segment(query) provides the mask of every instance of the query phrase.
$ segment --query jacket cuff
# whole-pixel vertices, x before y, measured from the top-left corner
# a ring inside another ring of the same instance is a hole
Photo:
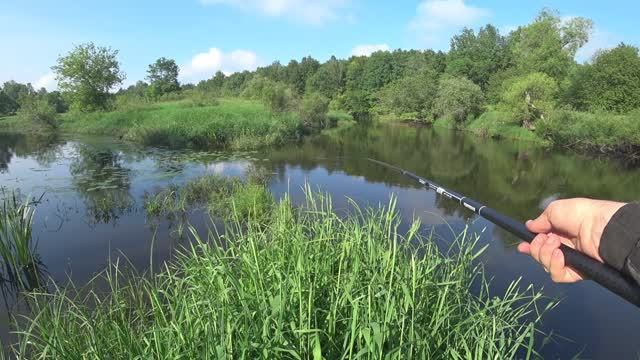
[[[640,203],[629,203],[620,208],[613,216],[605,227],[601,237],[599,249],[600,255],[605,262],[619,271],[624,271],[626,260],[635,249],[640,238]]]

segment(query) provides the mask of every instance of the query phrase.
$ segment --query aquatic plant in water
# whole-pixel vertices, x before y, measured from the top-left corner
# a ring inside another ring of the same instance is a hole
[[[31,293],[33,312],[20,323],[19,342],[14,349],[17,357],[43,358],[103,358],[205,359],[268,358],[317,359],[376,358],[395,359],[414,358],[527,358],[534,354],[536,328],[544,307],[540,308],[541,295],[529,287],[522,291],[517,280],[500,296],[490,295],[482,268],[473,264],[479,253],[472,236],[463,232],[449,252],[442,253],[431,239],[420,234],[420,223],[414,222],[408,231],[401,231],[394,202],[377,209],[361,209],[354,205],[348,217],[340,217],[333,211],[330,197],[309,194],[303,206],[295,209],[287,198],[272,209],[269,217],[259,219],[251,212],[248,219],[227,224],[223,236],[212,230],[206,239],[192,229],[193,242],[159,274],[128,276],[117,263],[110,266],[97,280],[109,284],[109,295],[70,289],[59,289],[52,294]],[[245,216],[231,207],[235,220]]]
[[[0,281],[20,290],[28,290],[40,286],[41,266],[32,234],[32,227],[37,200],[21,200],[19,194],[12,193],[2,198],[0,212]]]

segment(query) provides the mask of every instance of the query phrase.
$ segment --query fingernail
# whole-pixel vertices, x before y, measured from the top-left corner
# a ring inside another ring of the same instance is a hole
[[[526,224],[530,223],[532,220],[528,220],[524,223]]]

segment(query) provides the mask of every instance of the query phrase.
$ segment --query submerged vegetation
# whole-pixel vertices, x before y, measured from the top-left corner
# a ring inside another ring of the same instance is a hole
[[[401,232],[393,200],[387,208],[361,209],[354,206],[348,217],[340,217],[332,210],[330,198],[320,195],[308,195],[305,205],[295,209],[287,198],[268,210],[268,216],[241,212],[236,205],[228,209],[235,221],[227,226],[223,236],[213,230],[205,240],[192,229],[193,242],[159,273],[132,276],[115,262],[90,287],[102,282],[108,285],[107,293],[73,288],[57,289],[53,294],[36,292],[29,294],[33,312],[20,321],[19,342],[13,348],[17,356],[32,358],[124,358],[149,357],[159,359],[194,358],[220,359],[225,358],[404,358],[417,356],[423,358],[509,358],[534,354],[540,295],[529,288],[523,292],[515,281],[500,297],[491,296],[481,268],[473,263],[480,251],[466,233],[461,234],[454,246],[444,255],[430,239],[419,235],[420,224],[415,222],[405,234]]]

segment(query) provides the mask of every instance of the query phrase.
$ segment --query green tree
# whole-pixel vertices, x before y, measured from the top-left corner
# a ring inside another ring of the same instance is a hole
[[[565,92],[565,97],[569,103],[579,110],[588,110],[592,111],[603,110],[621,113],[640,108],[640,59],[637,47],[621,44],[615,48],[608,50],[602,51],[594,56],[592,63],[578,68],[571,75],[568,88]]]
[[[306,127],[321,129],[328,127],[327,116],[329,108],[329,99],[318,93],[307,93],[303,99],[300,106],[299,113],[301,119]]]
[[[316,60],[309,56],[303,58],[299,64],[296,60],[291,60],[285,69],[286,75],[286,82],[292,86],[296,93],[300,95],[304,93],[305,91],[307,80],[314,75],[320,66],[320,63]]]
[[[390,112],[396,115],[411,114],[416,120],[431,121],[433,117],[433,103],[438,91],[438,75],[433,69],[423,69],[420,73],[410,76],[405,77],[390,83],[381,90],[379,95],[380,105],[383,110]]]
[[[542,72],[557,80],[561,80],[567,75],[574,58],[576,51],[588,41],[593,24],[591,20],[579,17],[563,21],[554,13],[548,10],[543,10],[538,16],[534,22],[511,33],[510,42],[515,64],[521,74],[536,72]]]
[[[545,115],[555,107],[555,101],[558,91],[558,86],[556,81],[548,75],[538,72],[516,78],[512,80],[503,94],[503,105],[523,127],[532,129],[535,121],[544,119]]]
[[[77,46],[66,55],[59,58],[56,65],[52,67],[56,74],[56,79],[61,90],[73,109],[81,111],[91,111],[107,108],[111,90],[125,79],[125,75],[120,69],[120,65],[117,59],[118,51],[110,48],[97,46],[92,43],[85,43]]]
[[[480,87],[467,78],[460,77],[444,76],[440,81],[434,106],[436,115],[443,117],[451,117],[456,123],[461,123],[465,121],[470,117],[476,117],[481,111],[484,99],[482,91]]]
[[[15,102],[2,90],[0,90],[0,116],[3,115],[7,115],[13,113],[15,105]]]
[[[331,100],[342,93],[346,84],[346,61],[336,59],[333,55],[330,60],[321,65],[319,68],[307,81],[306,87],[308,92],[318,92]]]
[[[160,96],[172,92],[178,91],[180,87],[178,80],[179,68],[175,61],[176,60],[161,57],[152,64],[149,65],[147,72],[147,79],[152,87],[154,88],[154,93]]]
[[[28,121],[34,123],[35,125],[42,126],[49,128],[53,128],[57,127],[56,114],[56,108],[48,102],[48,100],[44,97],[33,94],[23,97],[21,100],[21,106],[16,115],[24,121]]]
[[[451,46],[448,56],[447,67],[446,72],[452,75],[465,77],[477,84],[483,89],[487,88],[490,77],[497,72],[507,67],[509,59],[509,54],[505,38],[499,34],[498,30],[493,26],[489,24],[479,30],[477,36],[473,30],[466,28],[459,35],[455,35],[451,41]]]
[[[2,113],[7,114],[12,114],[16,112],[19,108],[21,99],[25,97],[30,96],[36,93],[31,84],[30,83],[24,84],[11,80],[4,83],[1,91],[5,96],[0,95],[0,110],[4,109]]]

